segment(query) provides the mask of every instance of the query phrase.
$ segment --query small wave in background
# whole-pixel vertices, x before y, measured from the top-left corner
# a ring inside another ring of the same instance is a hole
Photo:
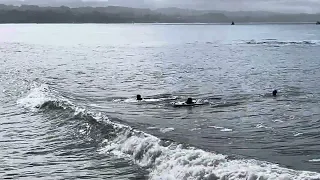
[[[245,44],[252,45],[260,45],[277,46],[285,46],[302,45],[309,45],[316,46],[320,45],[320,41],[318,40],[312,40],[294,41],[281,41],[274,39],[266,39],[259,41],[255,40],[245,41]]]

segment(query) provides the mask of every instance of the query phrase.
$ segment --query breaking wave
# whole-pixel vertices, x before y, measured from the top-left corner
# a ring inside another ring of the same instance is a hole
[[[264,39],[266,40],[258,41],[255,40],[245,41],[245,44],[256,45],[271,45],[276,46],[293,45],[320,45],[320,42],[318,41],[312,40],[296,41],[280,41],[273,39]]]
[[[69,100],[59,95],[59,93],[53,91],[46,85],[42,85],[32,89],[28,96],[18,100],[18,104],[33,111],[45,111],[60,110],[73,113],[72,116],[80,116],[100,124],[100,126],[106,126],[110,127],[105,131],[99,133],[106,133],[101,142],[99,153],[107,153],[132,159],[137,164],[149,170],[149,179],[182,179],[186,180],[197,179],[218,180],[216,179],[231,180],[241,179],[246,180],[253,180],[257,179],[261,180],[274,179],[285,180],[320,179],[320,174],[313,172],[292,170],[287,168],[280,167],[279,165],[251,159],[232,159],[225,155],[212,152],[208,152],[194,147],[169,140],[165,140],[138,130],[134,129],[129,126],[114,122],[101,112],[91,112],[86,109],[77,106]]]

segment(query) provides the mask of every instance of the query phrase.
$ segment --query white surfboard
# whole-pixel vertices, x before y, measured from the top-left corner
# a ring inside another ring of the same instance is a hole
[[[201,100],[196,100],[198,101],[193,101],[193,103],[192,104],[188,104],[185,102],[175,102],[171,104],[176,107],[191,106],[195,106],[204,105],[205,103],[205,102]]]

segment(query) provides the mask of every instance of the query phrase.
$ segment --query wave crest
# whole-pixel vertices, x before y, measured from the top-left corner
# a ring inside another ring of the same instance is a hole
[[[225,179],[241,179],[245,180],[250,179],[268,179],[272,180],[277,179],[316,179],[320,178],[320,174],[303,171],[296,171],[280,167],[278,165],[254,160],[230,160],[224,155],[205,151],[191,147],[187,148],[184,145],[165,141],[153,136],[140,132],[138,133],[133,130],[120,135],[114,140],[106,142],[105,146],[99,151],[102,153],[112,153],[119,156],[128,156],[141,166],[149,168],[150,170],[149,179]]]
[[[272,180],[277,179],[290,179],[295,180],[310,179],[320,179],[320,174],[312,172],[291,170],[286,168],[283,168],[276,164],[254,160],[238,159],[230,159],[225,155],[206,151],[168,140],[162,140],[159,138],[141,131],[132,128],[128,126],[110,121],[103,113],[91,112],[84,108],[78,107],[68,100],[51,91],[48,86],[42,85],[31,90],[28,96],[19,100],[17,103],[32,110],[54,110],[58,109],[72,114],[74,117],[91,121],[99,127],[106,125],[101,131],[103,141],[99,150],[100,153],[111,153],[123,157],[127,157],[133,160],[137,164],[150,170],[149,179],[204,179],[213,180],[217,179],[230,180],[241,179],[245,180],[264,179],[268,179]],[[89,133],[98,133],[93,131]]]
[[[318,41],[307,40],[301,41],[286,41],[270,40],[261,40],[263,41],[249,40],[251,41],[246,41],[245,44],[256,45],[279,45],[277,46],[284,45],[320,45],[320,42]]]

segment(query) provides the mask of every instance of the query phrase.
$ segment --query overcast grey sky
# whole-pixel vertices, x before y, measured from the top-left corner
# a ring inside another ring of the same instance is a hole
[[[176,7],[198,9],[228,10],[236,11],[245,10],[254,10],[277,11],[293,12],[295,13],[300,12],[315,13],[320,12],[320,0],[105,0],[114,5],[121,5],[139,7],[151,7],[155,8],[162,7]]]

